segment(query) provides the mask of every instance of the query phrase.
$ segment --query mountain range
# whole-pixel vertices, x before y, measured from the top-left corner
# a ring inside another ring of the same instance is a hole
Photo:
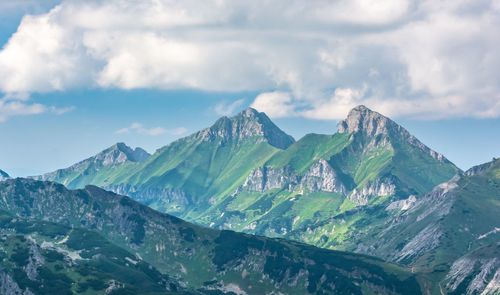
[[[429,148],[394,121],[362,105],[350,110],[346,119],[341,121],[333,135],[309,134],[296,141],[276,126],[265,114],[249,108],[231,118],[223,117],[209,127],[159,149],[151,155],[139,148],[133,150],[121,142],[73,166],[33,178],[38,180],[59,182],[72,189],[86,189],[87,185],[94,185],[131,198],[154,209],[200,225],[220,230],[230,229],[249,234],[288,239],[291,245],[300,242],[323,248],[368,254],[403,266],[418,274],[421,291],[436,294],[496,294],[500,289],[498,258],[500,202],[498,159],[463,172],[443,156]]]
[[[171,143],[139,161],[123,152],[125,144],[118,144],[76,165],[35,178],[59,182],[71,188],[79,188],[92,184],[133,198],[156,209],[199,224],[221,229],[228,229],[275,237],[285,237],[332,249],[352,250],[357,245],[350,243],[377,222],[383,222],[391,217],[384,208],[391,202],[422,195],[438,184],[448,180],[461,171],[443,156],[431,150],[394,121],[363,106],[353,108],[346,119],[339,123],[337,132],[332,135],[309,134],[296,142],[281,130],[264,114],[250,108],[231,118],[223,117],[210,127]]]
[[[248,235],[240,233],[210,229],[191,224],[169,215],[160,213],[129,198],[111,193],[91,185],[81,190],[69,190],[60,184],[18,178],[0,182],[0,257],[0,290],[2,294],[251,294],[360,294],[372,289],[385,294],[421,294],[422,279],[402,268],[368,256],[321,249],[295,242]]]

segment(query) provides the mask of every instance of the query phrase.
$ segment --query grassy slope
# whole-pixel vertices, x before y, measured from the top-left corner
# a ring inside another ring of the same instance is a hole
[[[324,247],[343,249],[355,249],[357,240],[363,235],[369,232],[371,228],[384,222],[391,217],[385,210],[386,205],[395,198],[389,196],[372,199],[366,208],[357,208],[349,199],[334,193],[313,193],[291,192],[284,190],[274,190],[263,193],[251,192],[242,192],[215,205],[198,218],[192,220],[217,227],[229,227],[237,230],[272,236],[284,236]],[[371,139],[359,135],[335,134],[334,136],[310,134],[295,143],[286,150],[277,152],[264,164],[273,168],[290,167],[299,175],[303,173],[319,159],[326,159],[344,181],[354,187],[361,188],[369,182],[379,178],[388,177],[395,180],[398,187],[396,198],[406,197],[412,194],[423,194],[439,183],[449,179],[457,172],[457,168],[449,162],[442,163],[412,146],[393,139],[389,145],[366,149]]]

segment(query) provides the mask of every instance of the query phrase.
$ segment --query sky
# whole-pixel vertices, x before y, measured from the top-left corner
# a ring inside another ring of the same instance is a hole
[[[449,0],[437,1],[387,0],[382,2],[369,0],[301,1],[290,0],[262,1],[189,0],[183,1],[157,0],[130,1],[116,0],[0,0],[0,134],[4,139],[0,147],[0,168],[14,176],[34,175],[69,166],[118,142],[142,147],[151,152],[178,138],[209,126],[220,116],[232,115],[249,106],[264,112],[283,130],[298,139],[308,133],[334,134],[338,120],[344,119],[351,107],[363,104],[395,120],[430,147],[442,153],[461,168],[466,169],[500,156],[500,53],[500,0]]]

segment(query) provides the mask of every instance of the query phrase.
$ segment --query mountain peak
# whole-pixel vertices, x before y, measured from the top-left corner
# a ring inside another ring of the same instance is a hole
[[[371,136],[374,136],[380,134],[388,134],[388,128],[395,128],[397,129],[402,128],[393,121],[379,113],[374,111],[363,105],[359,105],[352,109],[349,113],[346,119],[339,122],[338,127],[338,133],[354,133],[362,131]]]
[[[286,148],[296,141],[291,136],[287,134],[274,124],[266,114],[250,107],[230,118],[224,116],[217,120],[214,125],[197,133],[204,139],[208,141],[216,139],[223,139],[224,141],[233,140],[239,141],[240,140],[255,137],[266,141],[273,146],[282,149]]]
[[[142,148],[137,147],[133,149],[122,142],[120,142],[115,144],[109,148],[101,152],[95,156],[95,160],[101,160],[103,165],[105,166],[122,163],[126,161],[137,162],[143,162],[151,155]]]
[[[0,181],[2,181],[6,179],[9,179],[10,177],[7,173],[0,169]]]
[[[404,128],[389,118],[363,105],[358,105],[350,111],[346,119],[339,122],[338,125],[338,133],[361,133],[369,137],[374,145],[383,144],[396,141],[405,142],[415,147],[428,154],[433,158],[443,162],[449,162],[443,155],[431,149],[424,144],[411,134]],[[385,140],[380,140],[379,135],[383,135]]]
[[[259,115],[260,113],[255,109],[251,107],[249,107],[241,112],[240,111],[240,115],[246,117],[254,117]]]

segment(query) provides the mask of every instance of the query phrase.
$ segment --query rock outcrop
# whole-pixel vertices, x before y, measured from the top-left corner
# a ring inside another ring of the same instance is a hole
[[[444,284],[448,292],[452,292],[469,295],[476,294],[481,294],[488,295],[499,294],[500,290],[500,259],[498,255],[500,254],[500,244],[496,244],[476,250],[458,259],[453,263],[444,280]]]
[[[241,191],[250,191],[263,192],[275,189],[285,189],[289,191],[326,192],[334,192],[344,195],[348,192],[345,186],[338,177],[335,171],[326,160],[321,159],[316,162],[302,175],[296,174],[290,167],[276,168],[268,166],[260,167],[252,171],[243,184],[239,189]]]
[[[0,294],[9,295],[33,295],[35,294],[28,289],[22,290],[19,286],[13,279],[10,275],[0,270]]]
[[[367,205],[370,199],[370,198],[380,196],[390,196],[394,194],[396,190],[396,185],[389,180],[383,180],[377,179],[368,183],[360,189],[354,189],[350,195],[349,194],[349,199],[357,205],[360,206]]]

